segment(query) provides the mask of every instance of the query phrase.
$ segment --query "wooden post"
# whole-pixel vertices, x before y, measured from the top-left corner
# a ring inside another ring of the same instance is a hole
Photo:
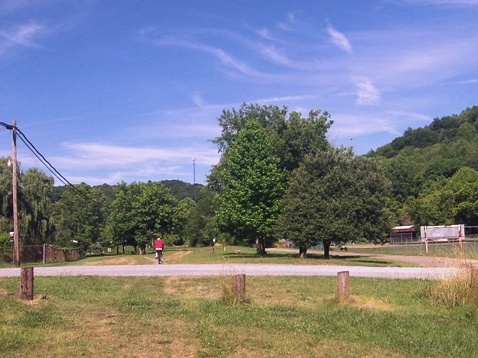
[[[245,296],[245,283],[246,275],[244,274],[240,274],[233,276],[233,290],[234,294],[237,299],[242,300]]]
[[[21,299],[29,300],[33,300],[34,288],[34,278],[33,267],[24,267],[26,268],[21,268],[21,282],[20,293]]]
[[[474,267],[470,269],[470,288],[471,288],[476,291],[478,291],[478,268]]]
[[[349,296],[350,296],[349,281],[349,271],[342,271],[337,273],[337,297],[339,301],[340,302],[348,300]]]

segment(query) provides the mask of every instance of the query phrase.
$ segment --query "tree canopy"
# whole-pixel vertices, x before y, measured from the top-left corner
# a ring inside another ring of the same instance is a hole
[[[325,259],[329,256],[329,247],[332,242],[339,244],[350,241],[363,240],[378,242],[383,242],[391,227],[391,220],[387,205],[387,197],[389,193],[389,184],[377,160],[355,156],[351,150],[340,148],[330,148],[329,150],[308,156],[294,174],[282,204],[282,211],[278,221],[277,232],[280,237],[293,240],[299,247],[301,256],[305,256],[307,249],[320,241],[324,243]]]
[[[273,238],[273,228],[279,212],[279,206],[287,184],[287,173],[279,167],[279,159],[276,155],[270,134],[255,121],[248,121],[240,132],[225,156],[222,176],[223,186],[217,198],[218,202],[217,222],[220,229],[233,236],[235,240],[245,243],[253,243],[257,241],[259,254],[265,254],[265,240]]]

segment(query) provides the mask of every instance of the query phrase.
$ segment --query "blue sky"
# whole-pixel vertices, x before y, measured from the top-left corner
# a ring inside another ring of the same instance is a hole
[[[291,111],[300,111],[305,118],[311,109],[328,110],[334,122],[328,138],[336,145],[352,146],[359,155],[388,143],[407,129],[427,126],[434,118],[455,114],[478,103],[478,0],[385,0],[351,1],[220,0],[116,1],[1,0],[0,5],[0,121],[10,123],[15,119],[19,128],[54,167],[72,183],[85,182],[92,185],[177,179],[192,183],[204,183],[211,167],[218,162],[217,147],[208,141],[221,134],[217,119],[224,109],[239,108],[242,103],[285,106]],[[19,140],[18,155],[22,170],[34,166],[49,173]],[[0,156],[11,155],[11,132],[0,127]]]

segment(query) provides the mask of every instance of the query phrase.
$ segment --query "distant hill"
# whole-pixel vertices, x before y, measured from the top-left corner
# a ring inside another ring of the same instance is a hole
[[[178,180],[164,180],[160,182],[170,190],[172,195],[179,200],[181,200],[187,197],[191,198],[197,202],[202,196],[201,194],[201,190],[204,186],[200,184],[192,184],[188,183]]]
[[[165,180],[160,182],[170,190],[172,195],[179,200],[189,197],[197,202],[202,196],[201,190],[204,186],[200,184],[192,184],[188,183],[178,180]],[[107,204],[114,200],[115,196],[115,191],[116,185],[101,184],[103,185],[95,186],[95,187],[100,189],[106,194]],[[67,186],[55,186],[53,189],[52,201],[54,202],[60,199],[62,194],[67,188]]]
[[[368,153],[367,156],[382,158],[393,185],[395,197],[400,200],[404,200],[409,196],[417,196],[425,185],[440,178],[450,178],[462,167],[466,166],[478,170],[478,105],[464,110],[461,114],[446,116],[434,119],[431,124],[422,128],[412,129],[407,129],[402,136],[396,138],[390,143]]]

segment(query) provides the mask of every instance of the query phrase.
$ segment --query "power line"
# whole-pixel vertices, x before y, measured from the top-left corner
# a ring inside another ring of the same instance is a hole
[[[60,173],[38,150],[31,142],[21,130],[16,126],[7,124],[3,122],[0,122],[0,125],[4,127],[8,130],[12,130],[15,129],[20,139],[26,146],[55,177],[61,182],[65,185],[69,186],[86,199],[87,199],[95,203],[97,203],[96,201],[88,197],[73,184]]]

